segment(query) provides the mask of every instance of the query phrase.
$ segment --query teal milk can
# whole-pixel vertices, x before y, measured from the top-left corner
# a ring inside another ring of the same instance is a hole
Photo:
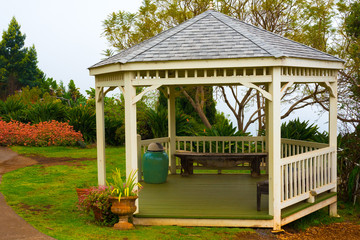
[[[142,166],[144,181],[146,183],[150,183],[154,184],[165,183],[167,179],[168,173],[169,160],[168,156],[164,150],[162,145],[159,143],[151,143],[148,148],[147,152],[143,155],[142,162]]]

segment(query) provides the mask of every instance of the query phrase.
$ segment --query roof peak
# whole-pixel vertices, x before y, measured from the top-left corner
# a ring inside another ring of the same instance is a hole
[[[204,12],[174,27],[164,31],[153,37],[140,43],[90,67],[92,68],[115,63],[139,62],[160,61],[183,60],[218,59],[262,57],[271,57],[275,58],[288,57],[333,61],[343,61],[335,57],[268,31],[231,17],[211,9],[209,9]]]

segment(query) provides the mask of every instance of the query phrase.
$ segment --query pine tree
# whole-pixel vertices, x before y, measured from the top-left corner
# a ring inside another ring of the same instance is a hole
[[[37,54],[34,46],[30,47],[31,48],[24,47],[26,35],[21,33],[20,26],[14,16],[9,25],[8,30],[3,32],[2,39],[0,43],[0,98],[3,99],[12,94],[23,87],[28,86],[32,87],[37,86],[44,80],[44,74],[37,66]]]

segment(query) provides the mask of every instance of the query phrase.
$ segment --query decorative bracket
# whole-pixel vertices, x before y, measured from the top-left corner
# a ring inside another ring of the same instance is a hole
[[[281,97],[285,94],[286,90],[291,87],[294,83],[294,81],[293,83],[292,81],[287,83],[282,87],[280,93],[281,91]]]
[[[334,89],[332,85],[328,82],[325,82],[326,87],[330,93],[331,97],[337,97],[337,93],[336,89]]]
[[[242,85],[248,87],[248,88],[252,88],[257,90],[267,99],[271,101],[272,101],[272,95],[268,92],[254,84],[249,82],[241,82]]]
[[[121,91],[124,96],[125,94],[125,90],[123,86],[118,86]]]
[[[132,101],[132,104],[136,104],[147,92],[154,90],[160,87],[161,86],[163,85],[159,84],[156,84],[158,85],[153,85],[149,87],[143,91],[139,94],[134,97]]]
[[[101,102],[104,95],[103,94],[103,87],[99,87],[98,98],[97,97],[97,102]]]
[[[107,93],[114,90],[116,87],[110,87],[104,92],[104,96],[106,96]]]

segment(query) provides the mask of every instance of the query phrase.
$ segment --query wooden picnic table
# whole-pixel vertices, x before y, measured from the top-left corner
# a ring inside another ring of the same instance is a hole
[[[206,165],[210,166],[210,168],[223,169],[228,167],[235,166],[241,163],[248,162],[251,168],[251,176],[255,177],[260,176],[260,167],[261,159],[265,158],[269,155],[266,153],[201,153],[186,151],[177,151],[174,155],[181,159],[181,175],[185,176],[193,174],[193,163],[197,162],[207,167]]]

